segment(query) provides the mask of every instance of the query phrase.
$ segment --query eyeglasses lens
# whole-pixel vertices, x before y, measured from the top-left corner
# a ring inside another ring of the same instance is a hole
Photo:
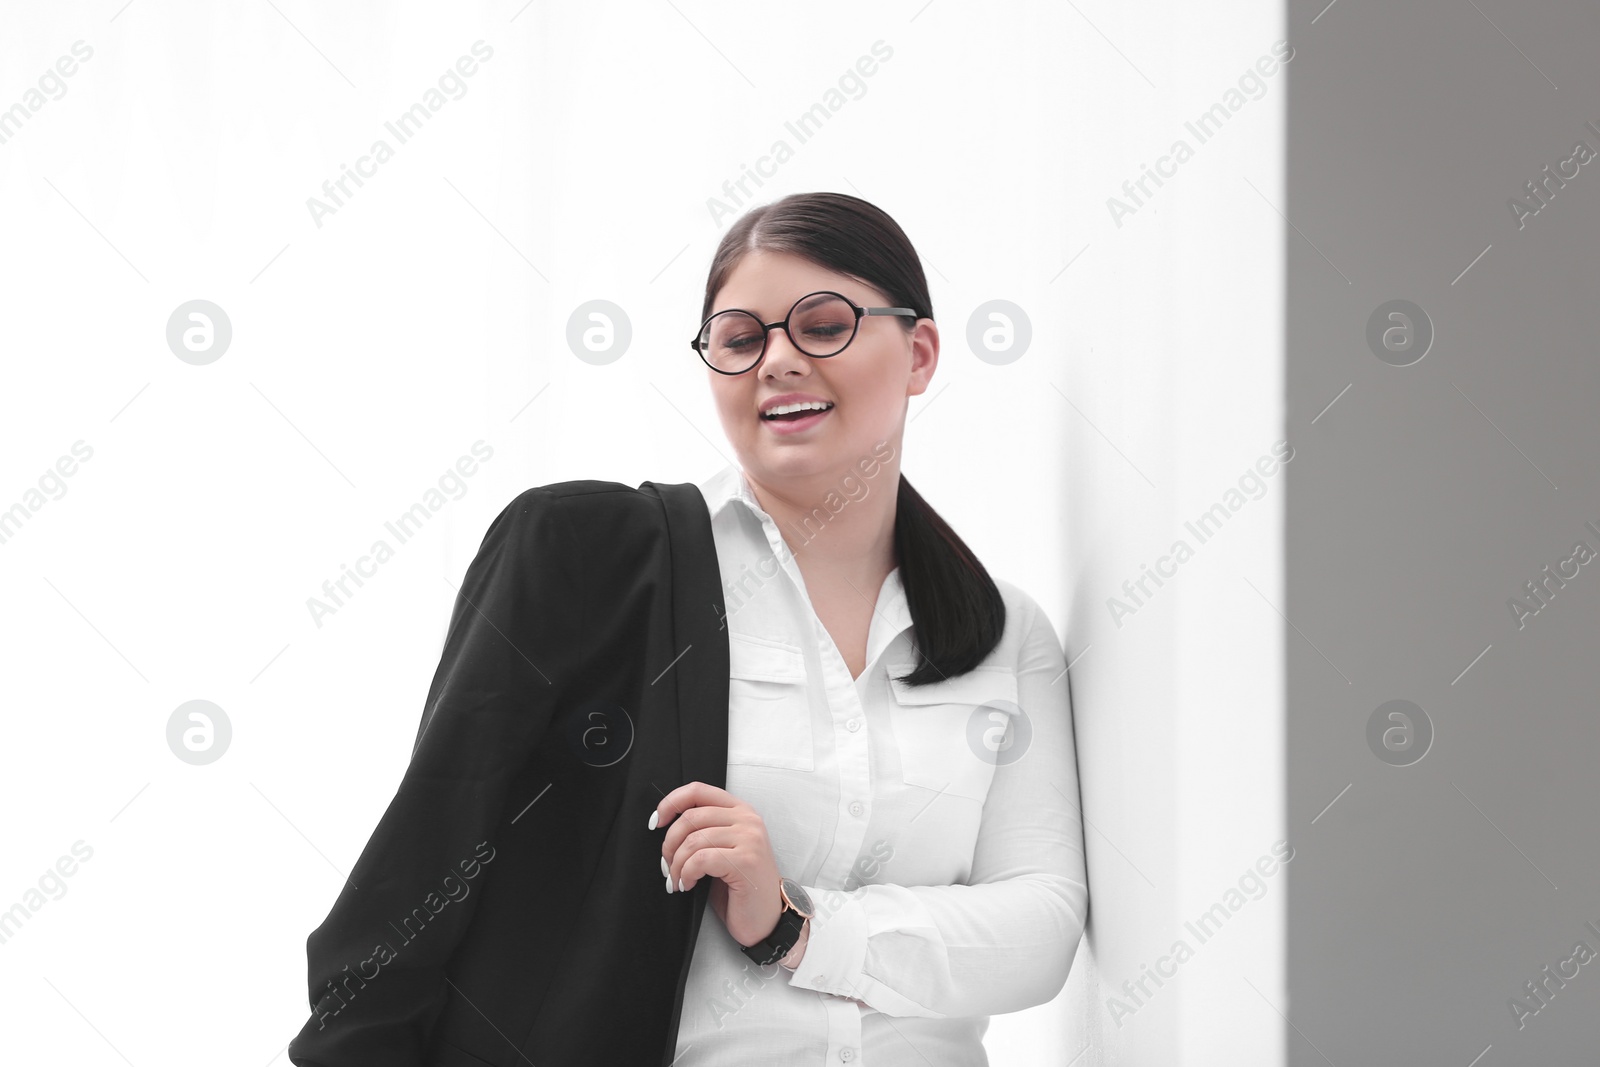
[[[818,357],[836,355],[850,342],[857,322],[853,306],[841,297],[831,294],[815,294],[802,300],[792,311],[789,320],[791,342],[807,355]],[[726,372],[740,372],[748,369],[756,363],[762,353],[763,325],[751,314],[741,311],[726,311],[713,316],[704,326],[699,338],[700,348],[707,362],[717,369]]]

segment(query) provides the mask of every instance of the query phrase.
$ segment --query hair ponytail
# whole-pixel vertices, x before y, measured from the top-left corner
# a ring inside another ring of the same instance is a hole
[[[894,538],[902,582],[913,623],[914,643],[919,654],[915,670],[899,680],[913,686],[928,684],[966,673],[988,656],[1004,633],[1006,610],[1002,594],[976,555],[901,473],[899,480]]]

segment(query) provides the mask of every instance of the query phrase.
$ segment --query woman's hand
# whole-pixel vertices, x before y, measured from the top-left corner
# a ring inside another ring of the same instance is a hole
[[[656,807],[654,828],[667,827],[662,853],[673,891],[690,890],[704,876],[716,879],[710,890],[711,905],[735,941],[746,947],[764,939],[772,932],[783,909],[777,864],[763,819],[752,807],[721,788],[694,780],[669,792]]]

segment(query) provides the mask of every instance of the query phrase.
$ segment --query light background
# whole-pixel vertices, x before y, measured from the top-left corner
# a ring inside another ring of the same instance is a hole
[[[932,390],[911,402],[904,470],[992,569],[1033,592],[1066,641],[1088,822],[1092,929],[1056,1002],[992,1021],[986,1044],[994,1064],[1279,1064],[1283,1058],[1285,869],[1129,1017],[1107,1007],[1284,834],[1281,503],[1287,467],[1120,626],[1107,605],[1283,437],[1283,115],[1290,65],[1265,78],[1204,145],[1186,131],[1287,35],[1276,5],[952,3],[757,7],[729,3],[209,4],[89,4],[10,3],[0,18],[0,109],[12,106],[80,39],[94,54],[0,149],[5,385],[0,507],[11,507],[81,438],[94,453],[0,550],[9,703],[0,909],[11,907],[80,839],[94,853],[0,950],[7,1062],[287,1064],[283,1048],[306,1018],[304,937],[321,921],[404,771],[459,579],[492,517],[524,487],[571,478],[697,482],[731,457],[691,352],[708,258],[730,221],[707,206],[783,137],[795,152],[732,210],[804,189],[854,192],[893,214],[925,258],[944,347]],[[319,627],[305,606],[480,439],[495,452],[425,527]],[[481,39],[494,56],[335,213],[315,224],[306,203],[358,156]],[[222,706],[234,735],[218,763],[190,767],[167,748],[168,717],[192,698]],[[225,309],[234,338],[217,362],[192,367],[167,347],[168,316],[194,298]],[[604,366],[579,359],[566,340],[573,310],[599,298],[622,307],[632,330],[626,353]],[[1032,342],[1015,363],[986,362],[967,343],[969,322],[997,298],[1024,309]],[[804,145],[784,125],[826,97],[877,41],[893,51]],[[1182,137],[1195,153],[1120,226],[1106,205]]]

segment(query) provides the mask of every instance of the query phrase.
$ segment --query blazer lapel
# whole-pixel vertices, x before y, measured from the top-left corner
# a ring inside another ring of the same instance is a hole
[[[683,782],[700,781],[725,789],[730,662],[721,579],[708,507],[695,483],[660,484],[646,480],[639,488],[660,498],[665,510],[671,559],[673,654],[678,657],[670,669],[674,684]],[[672,1062],[687,979],[710,882],[703,879],[695,894],[697,902],[689,924],[662,1063],[666,1067]]]

